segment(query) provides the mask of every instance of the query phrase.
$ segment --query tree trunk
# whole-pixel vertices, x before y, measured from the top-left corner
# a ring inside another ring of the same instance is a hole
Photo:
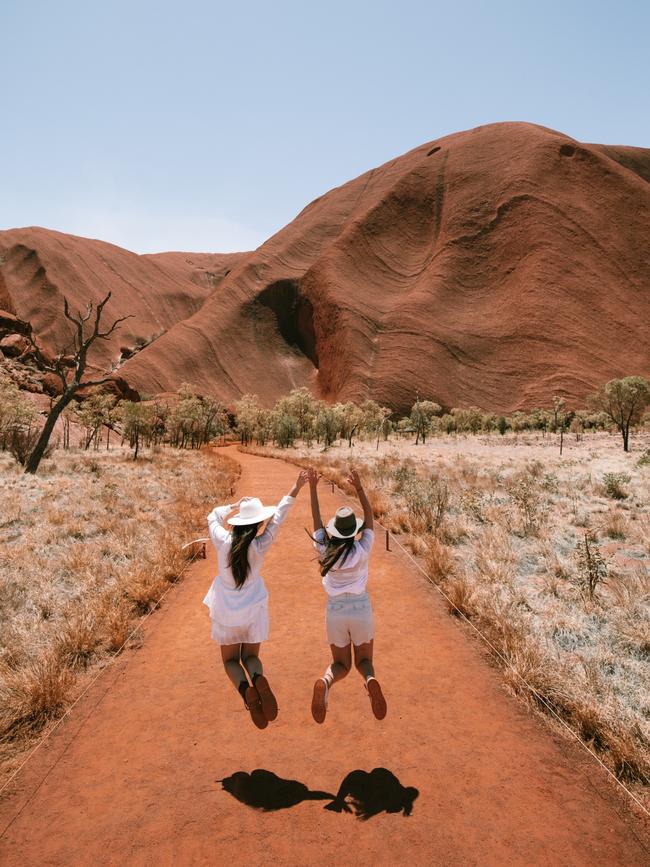
[[[25,473],[35,474],[37,470],[44,453],[49,443],[50,437],[57,421],[62,412],[72,399],[76,389],[72,389],[63,393],[58,402],[54,404],[47,418],[38,440],[25,465]]]
[[[623,440],[624,446],[624,451],[627,452],[629,451],[629,427],[624,427],[622,431]]]

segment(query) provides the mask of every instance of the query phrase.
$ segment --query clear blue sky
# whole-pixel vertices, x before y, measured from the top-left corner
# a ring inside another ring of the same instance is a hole
[[[223,251],[253,248],[292,219],[310,200],[372,167],[433,138],[488,122],[519,119],[553,127],[581,140],[650,147],[650,3],[604,0],[455,0],[443,3],[436,0],[330,0],[326,2],[183,0],[0,0],[1,159],[0,228],[35,224],[107,240],[140,252],[174,249]]]

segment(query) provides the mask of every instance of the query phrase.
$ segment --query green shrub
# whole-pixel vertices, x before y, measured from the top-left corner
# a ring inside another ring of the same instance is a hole
[[[603,485],[607,495],[611,498],[620,500],[627,498],[628,494],[623,486],[631,481],[631,477],[627,474],[623,473],[606,473],[603,477]]]

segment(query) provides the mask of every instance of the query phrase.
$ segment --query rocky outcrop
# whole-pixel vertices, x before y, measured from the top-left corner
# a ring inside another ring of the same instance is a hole
[[[231,255],[170,253],[142,257],[99,242],[34,229],[0,233],[0,304],[34,326],[34,333],[53,349],[70,336],[61,312],[64,291],[78,307],[112,290],[111,316],[134,315],[92,361],[100,370],[122,355],[121,377],[139,393],[171,392],[184,380],[229,403],[245,392],[257,392],[267,405],[295,386],[305,385],[328,400],[373,398],[401,412],[412,405],[416,392],[445,406],[476,405],[486,410],[505,411],[546,404],[558,393],[578,404],[602,381],[627,374],[650,375],[650,150],[583,144],[556,131],[529,124],[511,123],[485,126],[428,143],[327,193],[306,207],[295,220],[252,253]]]
[[[185,378],[229,401],[252,390],[269,403],[294,386],[305,384],[329,400],[373,398],[400,411],[410,407],[417,392],[446,406],[475,404],[485,409],[506,411],[548,403],[556,392],[578,403],[599,383],[617,375],[650,374],[650,150],[582,144],[555,131],[533,125],[510,123],[481,127],[428,143],[328,193],[308,206],[293,222],[233,268],[197,314],[179,324],[124,365],[123,375],[138,387],[151,392],[171,389]]]

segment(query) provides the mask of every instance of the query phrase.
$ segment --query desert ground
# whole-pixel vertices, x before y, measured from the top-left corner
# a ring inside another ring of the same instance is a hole
[[[215,572],[214,553],[190,567],[143,629],[141,647],[124,652],[91,686],[76,707],[6,789],[0,804],[0,834],[4,864],[168,864],[335,863],[345,851],[347,863],[395,864],[396,854],[414,864],[645,864],[649,836],[639,809],[575,740],[556,730],[503,688],[503,677],[448,611],[437,592],[399,549],[387,551],[378,543],[373,552],[371,585],[377,620],[377,669],[389,702],[389,714],[381,723],[373,719],[359,678],[354,670],[333,692],[326,725],[314,725],[309,710],[311,683],[326,665],[328,653],[323,626],[323,595],[308,538],[309,506],[303,492],[265,563],[271,595],[272,639],[263,652],[266,670],[278,695],[281,715],[265,732],[256,729],[221,671],[201,600]],[[286,462],[229,451],[242,469],[234,496],[254,492],[266,501],[276,500],[292,486],[297,470]],[[355,770],[366,776],[374,769],[389,783],[374,800],[372,810],[357,817],[333,810],[338,787]],[[330,514],[346,497],[323,484],[322,507]],[[392,796],[409,791],[409,810]],[[249,785],[232,786],[232,780],[249,780]]]
[[[419,560],[430,577],[446,594],[452,613],[468,617],[505,658],[499,660],[510,688],[539,706],[539,701],[521,681],[522,677],[589,745],[605,753],[618,776],[645,789],[650,779],[650,682],[647,676],[650,647],[650,436],[639,432],[630,453],[622,451],[620,437],[605,432],[565,437],[561,456],[558,435],[527,433],[518,435],[436,436],[421,444],[393,435],[389,440],[341,442],[327,450],[299,445],[291,449],[266,448],[263,452],[306,464],[315,463],[326,477],[344,486],[348,467],[362,469],[377,517]],[[585,563],[586,536],[594,585],[589,586],[589,564]]]

